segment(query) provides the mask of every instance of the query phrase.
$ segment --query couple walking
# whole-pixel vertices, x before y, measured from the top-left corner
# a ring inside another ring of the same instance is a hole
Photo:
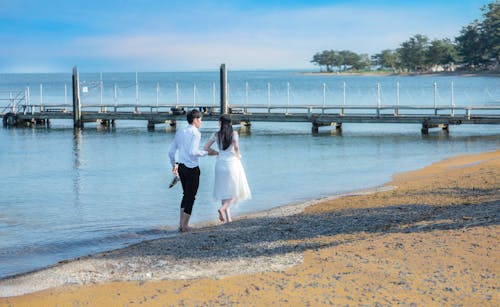
[[[184,232],[189,230],[188,226],[199,184],[200,171],[199,166],[199,158],[208,155],[217,156],[215,168],[215,180],[213,194],[214,199],[221,202],[221,206],[218,210],[219,220],[223,222],[231,222],[230,204],[250,198],[251,194],[243,167],[240,160],[239,139],[237,131],[233,131],[231,119],[228,115],[222,115],[219,120],[219,131],[213,134],[201,150],[200,148],[201,136],[199,129],[202,123],[202,113],[195,109],[187,113],[188,125],[176,133],[173,143],[170,145],[169,154],[173,174],[180,177],[183,190],[183,197],[181,201],[179,231]],[[217,143],[218,151],[211,148],[214,143]],[[178,151],[178,159],[176,163],[176,155]]]

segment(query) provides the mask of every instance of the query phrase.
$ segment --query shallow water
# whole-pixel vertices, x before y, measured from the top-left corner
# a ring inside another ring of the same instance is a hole
[[[74,133],[70,121],[53,121],[50,128],[0,128],[0,179],[0,278],[49,265],[61,260],[124,246],[146,239],[175,234],[182,191],[180,185],[167,189],[171,176],[167,152],[174,133],[160,124],[155,131],[147,131],[145,122],[118,121],[114,129],[101,129],[89,123],[84,130]],[[380,185],[390,180],[394,173],[416,169],[450,156],[498,149],[500,144],[500,126],[452,126],[449,134],[436,129],[428,135],[421,135],[419,125],[364,124],[344,124],[342,133],[323,127],[318,134],[311,134],[310,123],[253,123],[250,133],[241,133],[241,151],[253,198],[233,208],[234,216],[296,202]],[[331,77],[306,76],[288,72],[237,72],[229,75],[234,97],[245,97],[244,93],[236,90],[238,84],[264,84],[264,100],[268,80],[275,84],[293,83],[294,97],[311,97],[312,88],[319,88],[318,100],[322,103],[322,83],[332,81]],[[459,78],[454,81],[458,93],[468,91],[457,102],[500,105],[498,78]],[[217,220],[217,204],[211,198],[215,158],[208,157],[201,159],[202,178],[192,217],[193,223]],[[46,103],[62,99],[56,94],[50,94],[68,75],[38,75],[0,75],[0,88],[19,86],[43,81]],[[207,73],[157,74],[144,75],[143,91],[158,79],[164,84],[192,84],[203,79],[209,92],[213,80],[217,81],[217,72]],[[369,89],[381,78],[369,77],[348,77],[352,88]],[[405,88],[433,85],[432,78],[404,78]],[[135,74],[103,74],[104,80],[122,80],[134,85]],[[218,128],[215,122],[203,122],[202,143]],[[421,89],[415,89],[408,97],[419,97]],[[396,80],[392,77],[381,81],[388,84]],[[342,79],[332,79],[340,85]],[[203,93],[203,85],[196,88]]]

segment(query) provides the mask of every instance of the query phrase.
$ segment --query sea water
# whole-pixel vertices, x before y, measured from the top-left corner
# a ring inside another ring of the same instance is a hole
[[[132,244],[144,240],[177,234],[182,190],[180,184],[168,189],[172,176],[167,151],[176,131],[165,125],[158,125],[154,131],[148,131],[145,122],[117,121],[115,128],[102,128],[95,124],[87,124],[82,131],[73,131],[72,121],[52,120],[50,127],[20,128],[0,127],[0,278],[48,266],[60,261]],[[279,206],[381,185],[390,180],[393,174],[416,169],[450,156],[494,150],[500,147],[500,127],[493,125],[473,125],[451,126],[449,134],[437,128],[426,135],[421,134],[419,125],[405,124],[344,124],[341,132],[326,126],[313,135],[310,123],[268,123],[254,122],[249,133],[241,131],[240,145],[245,169],[254,198],[232,207],[234,217]],[[311,75],[288,71],[230,72],[228,74],[230,103],[239,104],[323,105],[354,104],[360,105],[394,104],[399,90],[399,104],[404,105],[449,105],[453,102],[456,106],[475,105],[500,106],[500,79],[493,77],[368,77]],[[218,104],[218,71],[208,72],[161,73],[80,73],[81,85],[87,87],[81,103],[134,104],[177,103],[192,106]],[[23,92],[29,87],[31,103],[48,105],[66,103],[70,98],[71,74],[0,74],[0,91]],[[201,181],[192,216],[191,223],[216,222],[218,204],[212,199],[215,158],[205,156],[201,161]],[[201,128],[203,144],[217,129],[217,123],[206,121]],[[9,100],[0,100],[0,108],[9,104]]]

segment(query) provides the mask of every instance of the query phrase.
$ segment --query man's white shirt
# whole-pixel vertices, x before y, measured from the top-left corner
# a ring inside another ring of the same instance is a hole
[[[188,125],[177,132],[169,150],[169,155],[170,161],[173,167],[175,164],[175,155],[178,150],[178,158],[177,162],[185,165],[190,168],[193,168],[199,166],[199,158],[208,154],[208,152],[200,149],[201,134],[199,130],[192,125]]]

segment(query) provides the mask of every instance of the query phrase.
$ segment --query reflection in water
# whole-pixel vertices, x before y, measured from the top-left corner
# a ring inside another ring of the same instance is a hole
[[[74,129],[73,142],[73,153],[74,161],[73,165],[74,171],[73,185],[74,189],[74,204],[81,204],[80,197],[82,190],[82,180],[80,172],[82,167],[81,152],[81,147],[82,133],[81,129]]]
[[[442,129],[440,128],[435,128],[437,129],[432,129],[436,131],[434,131],[430,130],[430,132],[426,134],[424,133],[421,134],[422,139],[427,140],[436,141],[442,141],[449,140],[450,138],[449,130]]]
[[[237,125],[233,127],[238,133],[241,136],[250,136],[251,134],[251,127]]]

